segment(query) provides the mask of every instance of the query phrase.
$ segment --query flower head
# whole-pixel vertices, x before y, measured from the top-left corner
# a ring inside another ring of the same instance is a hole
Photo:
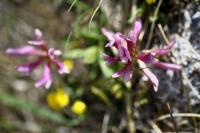
[[[47,102],[50,107],[55,110],[59,110],[63,108],[68,105],[69,105],[70,99],[69,94],[64,91],[64,90],[60,88],[55,91],[52,91],[48,93],[47,98]]]
[[[51,70],[51,66],[54,64],[57,68],[59,74],[69,73],[69,71],[67,67],[58,59],[61,54],[62,54],[60,50],[56,50],[53,48],[48,48],[47,46],[47,42],[43,39],[42,32],[38,29],[36,29],[35,32],[35,36],[34,40],[28,41],[28,45],[23,47],[17,48],[8,48],[6,51],[7,54],[17,56],[27,56],[27,55],[31,56],[35,56],[36,58],[35,60],[29,63],[18,65],[17,68],[18,71],[28,73],[26,74],[31,74],[32,71],[37,67],[42,64],[44,65],[44,69],[39,80],[35,83],[35,87],[39,88],[40,87],[44,85],[47,88],[49,88],[52,82]]]
[[[85,112],[87,108],[86,104],[82,101],[81,100],[77,100],[77,102],[76,100],[72,106],[72,111],[76,114],[80,115],[84,113]]]
[[[136,47],[138,46],[139,39],[138,39],[142,29],[142,23],[140,19],[136,19],[131,30],[128,35],[128,36],[124,35],[121,33],[115,33],[111,32],[104,28],[102,29],[102,33],[107,37],[109,41],[110,42],[106,44],[106,47],[113,47],[117,49],[118,53],[118,54],[114,56],[110,56],[106,54],[103,55],[104,59],[106,63],[111,64],[120,62],[125,65],[122,69],[116,72],[111,76],[114,78],[119,77],[123,78],[125,82],[127,82],[131,80],[133,73],[133,66],[135,63],[139,64],[140,68],[143,72],[149,79],[152,83],[154,90],[157,91],[159,82],[158,81],[157,77],[151,72],[147,65],[151,65],[156,67],[159,68],[166,69],[170,69],[175,71],[181,69],[181,66],[174,64],[162,62],[159,61],[157,57],[160,56],[164,56],[168,54],[171,50],[173,46],[174,42],[175,41],[171,41],[165,48],[159,48],[155,49],[145,50],[138,52]]]

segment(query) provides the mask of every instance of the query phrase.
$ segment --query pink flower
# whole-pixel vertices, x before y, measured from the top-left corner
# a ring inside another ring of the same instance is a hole
[[[124,66],[126,67],[124,67],[120,70],[116,72],[111,76],[114,78],[119,77],[123,77],[125,83],[126,82],[127,82],[131,80],[132,76],[132,66],[131,62],[128,63]]]
[[[180,70],[181,68],[181,66],[174,64],[169,63],[161,62],[155,57],[160,56],[164,56],[168,54],[171,50],[172,47],[174,43],[174,41],[171,41],[166,48],[162,48],[156,49],[147,50],[141,51],[143,52],[137,55],[137,59],[141,60],[142,61],[147,64],[150,64],[156,67],[164,69],[168,69],[176,71],[176,70]]]
[[[120,70],[116,72],[111,76],[114,78],[119,77],[123,78],[125,82],[130,81],[132,77],[133,68],[133,64],[137,63],[144,74],[148,77],[152,84],[155,91],[157,91],[159,83],[157,78],[150,70],[147,66],[147,65],[151,65],[157,67],[157,68],[168,69],[176,71],[181,69],[181,66],[174,64],[169,63],[161,62],[156,58],[159,56],[164,56],[168,54],[171,50],[173,46],[174,42],[174,41],[170,42],[167,47],[163,48],[144,50],[142,52],[138,52],[136,48],[137,47],[138,39],[142,29],[142,24],[140,19],[136,19],[136,20],[131,30],[127,36],[120,33],[115,33],[111,32],[104,28],[102,29],[102,33],[108,38],[109,42],[110,43],[107,43],[106,47],[113,47],[117,49],[118,53],[118,54],[112,57],[108,55],[104,54],[103,56],[106,63],[111,64],[115,63],[120,62],[124,64],[124,67]]]
[[[36,29],[35,32],[35,39],[30,41],[28,41],[28,45],[23,47],[17,48],[8,48],[6,51],[7,54],[17,56],[24,56],[28,55],[37,57],[35,58],[37,59],[29,63],[18,65],[17,68],[18,71],[28,73],[26,74],[31,74],[33,70],[39,66],[39,65],[44,64],[44,69],[39,80],[35,83],[35,87],[38,88],[44,85],[47,89],[48,88],[50,87],[52,82],[51,69],[51,65],[53,65],[54,64],[57,68],[59,74],[62,74],[69,73],[69,69],[64,66],[64,64],[57,58],[62,54],[60,50],[56,50],[53,48],[48,48],[47,45],[46,41],[44,40],[42,36],[42,32],[38,29]]]

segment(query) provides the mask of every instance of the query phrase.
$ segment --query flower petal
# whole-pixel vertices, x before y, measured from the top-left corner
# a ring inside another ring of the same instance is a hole
[[[54,54],[55,56],[59,56],[63,53],[59,50],[54,50]]]
[[[124,46],[120,45],[122,46],[119,46],[118,51],[119,49],[119,56],[122,62],[123,63],[127,63],[127,62],[132,60],[129,52],[128,49],[127,50]]]
[[[18,56],[27,55],[42,55],[42,56],[46,54],[46,53],[43,52],[43,51],[35,49],[34,47],[30,46],[24,46],[26,47],[16,48],[8,48],[6,51],[7,54]]]
[[[42,39],[43,34],[42,33],[40,29],[35,29],[35,35],[36,39]]]
[[[106,54],[103,54],[103,58],[107,64],[112,64],[117,62],[118,60],[119,62],[119,57],[118,56],[112,57]]]
[[[38,60],[30,63],[19,65],[17,66],[17,70],[21,72],[27,72],[29,75],[40,63],[41,65],[42,60]]]
[[[181,68],[181,66],[176,64],[167,63],[161,62],[155,62],[153,65],[156,67],[164,69],[169,69],[175,71],[182,69]]]
[[[125,83],[131,80],[132,76],[132,67],[131,63],[127,63],[129,64],[126,64],[126,66],[120,70],[116,72],[112,75],[113,78],[122,77],[123,78]]]
[[[143,70],[144,74],[148,77],[152,84],[155,91],[159,90],[158,89],[159,82],[157,78],[150,70],[151,69],[148,69],[143,61],[139,60],[138,61],[139,65],[142,70]]]
[[[62,54],[63,53],[59,50],[55,50],[54,48],[49,48],[48,50],[48,54],[49,58],[53,60]]]
[[[27,42],[29,43],[27,44],[39,46],[41,45],[45,45],[45,41],[43,40],[32,40]]]
[[[145,68],[144,67],[143,71],[145,75],[149,78],[153,85],[154,90],[157,91],[158,89],[159,82],[157,78],[150,70],[151,69]]]
[[[27,42],[29,43],[27,44],[39,46],[42,45],[46,45],[46,43],[43,38],[42,32],[38,29],[35,29],[35,39]]]
[[[128,37],[129,39],[130,37],[130,41],[131,39],[133,43],[136,43],[141,32],[142,28],[142,23],[140,19],[136,19],[133,26],[132,30],[129,32]]]
[[[61,62],[58,60],[53,60],[53,61],[56,66],[58,70],[58,73],[61,74],[66,74],[70,72],[68,68]]]
[[[151,52],[155,54],[156,55],[162,55],[160,56],[164,55],[167,55],[171,50],[175,42],[174,40],[170,42],[167,47],[163,48],[152,49]]]
[[[39,80],[35,83],[35,87],[38,88],[44,85],[45,85],[45,88],[49,88],[51,86],[52,80],[50,68],[51,67],[47,64],[45,64],[43,72]]]
[[[105,28],[102,28],[101,30],[104,36],[106,36],[108,40],[113,40],[114,33],[110,31]]]
[[[139,59],[143,61],[145,63],[151,64],[155,62],[157,59],[154,57],[156,56],[151,53],[146,53],[148,54],[144,53],[140,53],[139,55],[138,53],[137,59]]]
[[[114,33],[109,31],[105,28],[102,28],[101,30],[104,36],[106,36],[109,41],[106,46],[106,47],[110,47],[114,45],[115,41],[114,37]]]
[[[123,34],[118,35],[125,40],[129,42],[133,42],[132,41],[130,38]]]
[[[52,60],[53,60],[57,57],[54,53],[55,49],[54,51],[54,48],[49,48],[48,51],[48,57]]]
[[[125,38],[124,40],[120,35],[123,35],[120,33],[115,33],[114,36],[115,43],[115,47],[118,48],[120,46],[125,46],[126,44]]]

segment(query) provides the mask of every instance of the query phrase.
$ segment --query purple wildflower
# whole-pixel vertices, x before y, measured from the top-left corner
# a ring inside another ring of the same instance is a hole
[[[136,63],[133,62],[138,62],[140,68],[147,77],[148,77],[152,84],[155,91],[157,91],[159,83],[157,78],[150,70],[147,66],[147,65],[151,65],[157,67],[157,68],[168,69],[176,71],[181,69],[181,66],[174,64],[169,63],[161,62],[157,59],[157,56],[164,56],[168,54],[171,50],[173,46],[174,42],[175,41],[171,41],[165,48],[161,48],[146,50],[141,51],[143,52],[137,53],[139,52],[135,50],[138,45],[138,39],[142,29],[142,24],[140,19],[136,19],[136,20],[131,30],[127,36],[120,33],[115,33],[111,32],[104,28],[102,29],[102,33],[108,38],[109,42],[110,43],[107,43],[106,47],[115,47],[119,54],[112,57],[108,55],[104,54],[104,60],[109,64],[120,62],[124,64],[124,67],[120,70],[116,72],[112,75],[113,78],[120,77],[122,77],[124,80],[126,82],[131,80],[133,71],[132,65]]]
[[[23,47],[17,48],[8,48],[6,51],[7,54],[17,56],[25,56],[27,55],[36,56],[37,59],[34,61],[29,63],[18,65],[17,68],[18,71],[28,73],[26,74],[31,74],[34,69],[43,63],[44,63],[44,69],[39,80],[35,83],[35,87],[38,88],[44,85],[47,89],[48,88],[50,87],[52,82],[51,69],[51,65],[53,64],[56,66],[59,73],[60,74],[62,74],[69,73],[69,69],[64,66],[64,64],[57,58],[62,54],[60,50],[56,50],[53,48],[48,48],[47,45],[46,41],[43,39],[42,32],[38,29],[36,29],[35,32],[35,39],[30,41],[28,41],[28,45]]]

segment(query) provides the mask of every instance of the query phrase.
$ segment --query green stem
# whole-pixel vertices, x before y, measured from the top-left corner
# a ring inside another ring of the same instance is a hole
[[[133,118],[133,114],[132,101],[132,92],[131,94],[128,90],[125,95],[126,109],[127,121],[127,123],[128,121],[127,126],[129,133],[135,133],[135,123]]]

